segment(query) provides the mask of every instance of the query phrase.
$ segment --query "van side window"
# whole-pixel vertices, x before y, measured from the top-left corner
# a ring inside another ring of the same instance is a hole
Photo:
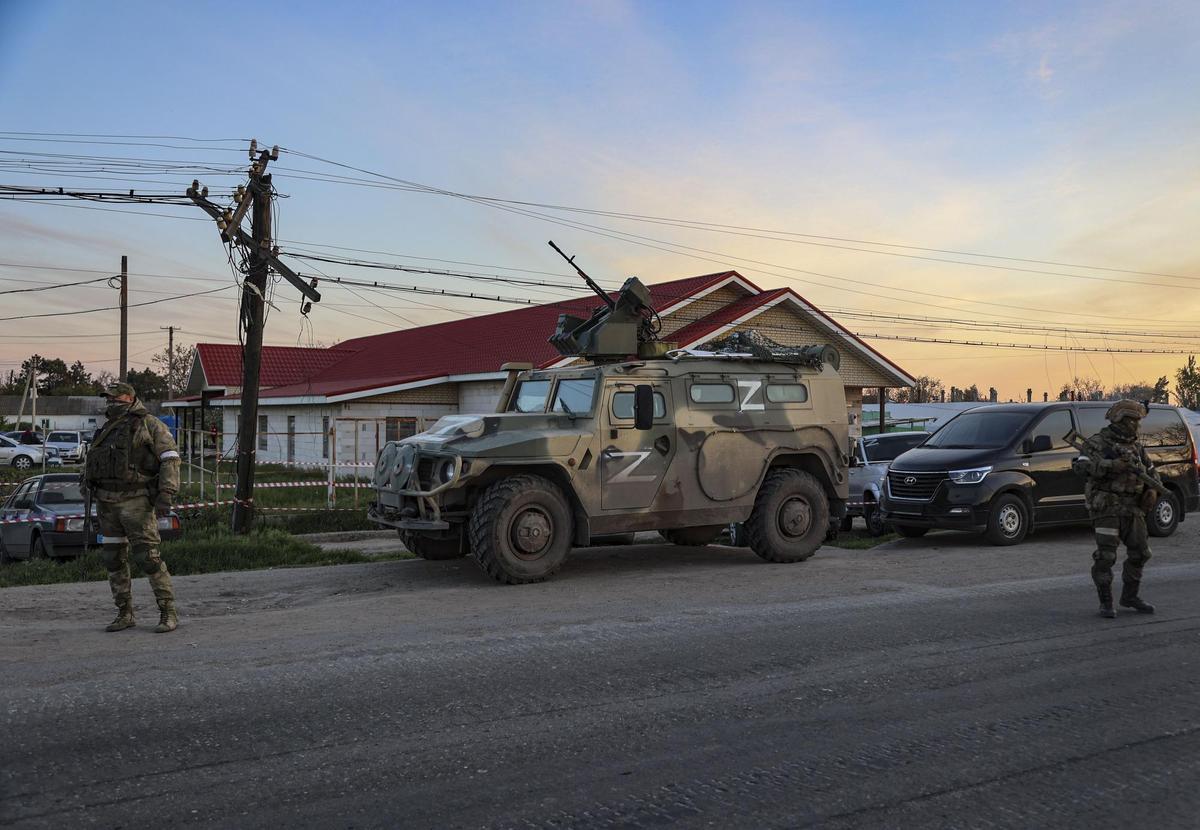
[[[1079,432],[1085,439],[1097,434],[1108,424],[1105,415],[1108,405],[1098,407],[1090,406],[1082,406],[1078,408],[1077,413],[1079,420]]]
[[[1170,409],[1153,409],[1142,419],[1139,430],[1139,438],[1144,447],[1184,446],[1188,444],[1188,429],[1177,411]]]
[[[1071,446],[1064,438],[1073,430],[1074,425],[1069,410],[1057,410],[1045,416],[1032,430],[1031,436],[1047,435],[1051,436],[1053,449],[1061,449]]]

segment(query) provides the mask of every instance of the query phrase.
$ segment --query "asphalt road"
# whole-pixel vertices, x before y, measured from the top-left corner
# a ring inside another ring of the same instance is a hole
[[[127,827],[186,824],[226,827],[1033,827],[1195,827],[1200,809],[1200,563],[1197,559],[1198,517],[1169,540],[1157,540],[1145,591],[1161,613],[1099,619],[1088,575],[1090,544],[1084,531],[1049,531],[1016,548],[996,549],[964,536],[938,535],[864,552],[824,549],[806,564],[766,565],[746,551],[647,546],[580,551],[553,583],[507,588],[488,583],[471,562],[402,562],[178,579],[183,625],[172,635],[154,635],[149,609],[135,630],[109,635],[99,630],[112,614],[105,584],[0,590],[0,822],[33,827]],[[136,599],[151,607],[146,582],[138,581]]]

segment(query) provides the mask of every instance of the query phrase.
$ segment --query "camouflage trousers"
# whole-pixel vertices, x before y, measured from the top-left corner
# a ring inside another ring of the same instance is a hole
[[[171,577],[158,549],[160,541],[157,517],[152,503],[146,495],[140,494],[118,502],[98,502],[97,507],[102,546],[101,556],[109,575],[109,582],[115,603],[120,608],[132,602],[130,555],[139,573],[147,575],[159,607],[174,600]]]
[[[1148,534],[1145,516],[1141,512],[1123,515],[1105,515],[1092,519],[1097,547],[1093,554],[1092,577],[1098,587],[1111,586],[1113,579],[1112,569],[1116,562],[1119,543],[1124,543],[1128,551],[1123,565],[1122,578],[1125,583],[1141,582],[1144,564],[1151,556],[1148,540]]]

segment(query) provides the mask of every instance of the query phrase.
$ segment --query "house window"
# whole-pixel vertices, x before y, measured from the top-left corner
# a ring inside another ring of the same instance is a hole
[[[417,419],[414,417],[387,417],[385,424],[385,439],[388,441],[397,441],[416,434],[417,430]]]
[[[295,440],[296,434],[295,430],[296,426],[296,416],[292,415],[287,415],[287,462],[295,462],[295,449],[296,445]]]
[[[258,415],[258,439],[257,446],[259,450],[268,450],[268,415]]]
[[[324,416],[322,419],[322,459],[329,459],[329,443],[330,421],[329,416]]]

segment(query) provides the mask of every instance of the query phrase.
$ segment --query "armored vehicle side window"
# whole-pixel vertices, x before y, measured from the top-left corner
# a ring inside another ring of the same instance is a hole
[[[774,403],[804,403],[808,401],[808,392],[806,386],[802,384],[768,384],[766,391],[767,401]]]
[[[622,391],[613,395],[611,408],[613,417],[619,419],[627,419],[632,420],[634,416],[634,395],[632,391],[626,392]],[[654,419],[664,418],[666,414],[665,399],[661,393],[654,392]]]
[[[723,383],[693,383],[690,388],[689,393],[692,401],[698,403],[712,403],[717,404],[732,403],[734,399],[734,391],[731,385]]]
[[[572,413],[577,414],[591,412],[596,382],[595,378],[580,378],[559,381],[551,411]]]
[[[1188,429],[1177,411],[1169,409],[1152,409],[1142,421],[1139,430],[1141,443],[1146,447],[1180,446],[1188,444]]]
[[[545,405],[551,382],[547,380],[526,380],[519,383],[513,398],[511,411],[524,413],[541,412],[545,411]]]
[[[1080,434],[1085,438],[1095,435],[1108,423],[1104,416],[1109,404],[1102,406],[1096,407],[1090,406],[1077,408],[1077,413]]]

